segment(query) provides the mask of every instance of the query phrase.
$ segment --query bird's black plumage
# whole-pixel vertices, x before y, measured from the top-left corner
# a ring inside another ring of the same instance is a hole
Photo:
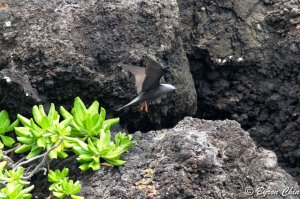
[[[144,58],[144,63],[146,66],[146,68],[135,66],[124,64],[121,65],[124,70],[127,71],[131,72],[135,77],[136,82],[136,86],[138,93],[140,93],[148,91],[157,88],[160,84],[160,80],[163,75],[164,75],[165,71],[162,67],[163,66],[156,61],[149,57]]]
[[[145,60],[146,69],[145,70],[145,75],[146,73],[145,79],[142,86],[142,92],[145,92],[153,89],[158,87],[161,84],[159,83],[162,76],[164,75],[165,71],[162,67],[163,66],[154,60],[147,57],[146,56]]]
[[[171,85],[165,84],[160,84],[160,80],[163,75],[164,75],[166,70],[164,69],[163,69],[162,65],[153,59],[149,57],[144,58],[144,63],[146,66],[146,68],[135,66],[128,65],[124,64],[121,65],[124,70],[130,72],[135,76],[137,92],[138,92],[139,96],[134,99],[129,103],[122,107],[117,110],[118,111],[126,107],[136,105],[136,104],[152,100],[157,98],[164,94],[169,92],[175,90],[175,87]],[[146,109],[147,113],[148,109]]]

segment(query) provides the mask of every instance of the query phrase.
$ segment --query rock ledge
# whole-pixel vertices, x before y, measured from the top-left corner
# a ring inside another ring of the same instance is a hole
[[[266,194],[266,198],[283,198],[281,195],[285,189],[300,190],[293,178],[277,165],[277,159],[274,152],[261,148],[257,148],[247,132],[243,131],[237,122],[228,120],[222,121],[208,121],[187,117],[171,129],[165,129],[158,131],[152,131],[146,134],[136,132],[134,136],[137,143],[135,147],[123,157],[128,161],[126,165],[118,169],[114,168],[105,168],[95,173],[87,174],[79,178],[84,186],[82,191],[86,198],[191,198],[250,198],[245,192],[246,187],[252,187],[255,192],[253,196],[260,198],[265,191],[272,191],[272,193]],[[300,196],[291,194],[284,198],[297,198]]]

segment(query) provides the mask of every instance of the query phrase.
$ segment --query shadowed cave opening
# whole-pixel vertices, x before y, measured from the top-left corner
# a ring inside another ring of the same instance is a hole
[[[282,72],[273,72],[277,69],[265,68],[254,65],[242,66],[244,65],[232,65],[230,62],[220,66],[215,66],[207,60],[208,54],[206,50],[197,50],[192,54],[188,55],[189,62],[197,93],[197,102],[198,108],[195,117],[203,119],[214,120],[222,120],[226,119],[235,120],[240,123],[242,128],[247,131],[257,144],[257,146],[272,150],[276,153],[279,165],[294,177],[300,183],[300,153],[297,148],[298,144],[297,134],[299,133],[299,122],[298,111],[300,114],[300,106],[297,100],[297,93],[296,88],[298,88],[298,71],[291,67],[286,67]],[[273,70],[266,77],[265,70]]]

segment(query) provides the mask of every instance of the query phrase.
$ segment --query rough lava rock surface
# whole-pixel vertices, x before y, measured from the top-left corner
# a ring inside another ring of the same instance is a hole
[[[150,130],[174,125],[186,115],[193,115],[196,111],[196,93],[189,67],[188,60],[184,51],[181,39],[178,34],[179,18],[179,12],[176,1],[129,1],[125,0],[107,1],[101,1],[93,0],[89,1],[77,0],[66,1],[48,0],[23,0],[15,3],[8,4],[8,8],[2,12],[2,18],[0,26],[0,70],[9,69],[28,77],[28,84],[42,101],[37,101],[35,97],[23,95],[38,103],[46,103],[54,102],[58,105],[71,105],[74,98],[79,95],[84,101],[89,102],[96,99],[110,112],[131,101],[136,95],[133,76],[122,71],[118,66],[121,62],[138,65],[143,65],[141,58],[147,54],[154,57],[166,67],[169,67],[169,71],[164,80],[177,88],[176,94],[165,96],[150,105],[150,114],[142,114],[137,107],[127,109],[115,115],[121,115],[122,121],[128,124],[128,129]],[[31,103],[25,104],[21,101],[2,98],[0,106],[11,111],[12,115],[18,111],[14,107],[28,106],[25,109],[30,109]],[[1,91],[0,96],[7,95]]]
[[[74,97],[80,96],[86,103],[96,99],[114,116],[121,114],[121,121],[124,121],[129,129],[149,130],[172,126],[184,116],[193,114],[198,106],[196,117],[208,119],[233,119],[239,122],[250,134],[259,145],[275,151],[281,165],[300,181],[300,102],[300,0],[198,0],[159,0],[110,0],[96,1],[70,0],[66,1],[50,0],[23,0],[21,1],[9,1],[9,6],[0,10],[0,96],[0,107],[9,110],[12,115],[21,111],[28,114],[33,104],[54,102],[58,105],[71,106]],[[120,62],[142,65],[141,57],[148,53],[155,57],[166,67],[171,67],[164,80],[178,87],[177,93],[163,98],[151,104],[149,114],[141,114],[136,106],[121,113],[112,111],[131,100],[136,94],[132,75],[122,72],[118,66]]]
[[[124,198],[167,198],[171,199],[190,198],[201,198],[205,199],[216,198],[262,198],[260,190],[278,192],[278,195],[267,195],[266,198],[299,198],[299,195],[293,195],[291,194],[286,197],[281,197],[281,195],[286,188],[300,189],[294,179],[282,169],[278,166],[276,156],[274,152],[257,147],[247,132],[241,129],[240,125],[235,121],[226,120],[224,121],[209,121],[186,117],[173,128],[155,131],[151,131],[145,134],[138,132],[133,135],[137,144],[127,153],[122,156],[128,163],[118,168],[113,168],[103,167],[98,172],[79,173],[78,166],[69,164],[75,167],[70,169],[74,178],[80,180],[83,186],[81,194],[89,199],[109,198],[113,199]],[[251,187],[256,191],[253,196],[247,196],[244,191],[247,187]],[[39,198],[45,198],[45,195],[39,195]],[[39,192],[39,194],[47,194],[44,192]],[[39,182],[40,187],[43,184]]]
[[[275,151],[281,164],[300,181],[300,136],[300,51],[300,0],[266,0],[262,1],[256,0],[231,0],[227,1],[211,0],[202,0],[198,1],[188,0],[177,0],[180,11],[182,37],[185,51],[188,55],[191,70],[197,92],[198,102],[198,109],[195,116],[206,119],[233,119],[239,122],[250,134],[259,145]]]

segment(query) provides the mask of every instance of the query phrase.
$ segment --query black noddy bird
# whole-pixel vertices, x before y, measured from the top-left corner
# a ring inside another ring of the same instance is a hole
[[[174,92],[176,88],[170,84],[160,84],[160,79],[165,73],[167,69],[163,69],[162,65],[149,57],[145,57],[145,62],[146,68],[135,66],[122,64],[121,67],[126,71],[128,71],[134,75],[135,77],[138,96],[130,102],[117,110],[118,111],[122,110],[122,109],[127,107],[136,105],[141,103],[141,111],[148,112],[148,106],[147,101],[150,101],[156,99],[166,93]]]

